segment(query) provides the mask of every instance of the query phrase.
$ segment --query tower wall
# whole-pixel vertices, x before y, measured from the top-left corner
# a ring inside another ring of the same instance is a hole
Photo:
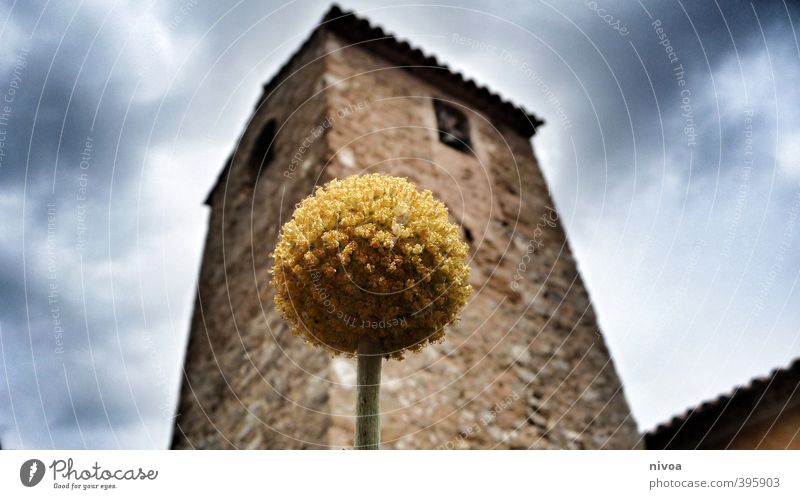
[[[326,146],[323,137],[314,137],[309,130],[324,119],[327,109],[324,95],[320,93],[324,68],[322,32],[314,35],[284,70],[276,87],[268,89],[251,116],[230,161],[208,199],[211,212],[185,364],[185,379],[180,398],[173,448],[318,448],[324,444],[329,421],[325,378],[330,358],[319,350],[309,348],[290,334],[287,326],[273,308],[268,271],[281,220],[292,214],[294,205],[311,191],[315,182],[312,172],[320,172]],[[252,156],[261,132],[270,120],[275,120],[277,131],[272,151],[273,160],[259,170],[259,160]],[[299,160],[289,163],[299,153]]]
[[[447,340],[405,360],[385,362],[382,390],[382,439],[384,448],[632,448],[639,439],[609,354],[528,137],[500,119],[487,119],[480,107],[428,82],[437,70],[399,69],[361,44],[354,46],[335,34],[321,30],[305,45],[290,66],[303,69],[274,91],[245,131],[231,167],[229,185],[246,185],[248,156],[263,125],[274,116],[281,125],[272,162],[262,174],[253,196],[219,186],[211,195],[212,213],[186,363],[186,382],[181,397],[174,447],[342,448],[352,445],[355,361],[331,357],[291,336],[273,308],[267,273],[280,224],[287,220],[295,203],[328,179],[368,171],[379,171],[406,177],[443,200],[470,242],[473,294],[458,325],[447,333]],[[432,98],[445,100],[468,116],[474,153],[463,153],[440,142]],[[299,149],[321,126],[321,132],[305,150],[301,167],[290,169]]]
[[[332,158],[328,169],[333,176],[346,176],[369,169],[407,177],[421,188],[432,190],[450,209],[452,219],[470,235],[473,295],[458,326],[447,333],[447,340],[401,362],[390,361],[385,364],[382,402],[382,439],[386,448],[629,448],[637,445],[638,435],[588,297],[528,138],[501,121],[486,118],[475,104],[455,98],[446,90],[426,83],[425,74],[397,68],[369,50],[334,36],[329,37],[326,77],[331,85],[328,98],[330,108],[345,108],[352,102],[367,102],[368,111],[356,119],[342,120],[328,135]],[[328,437],[332,445],[345,446],[352,440],[354,362],[335,358],[331,403],[333,423]],[[474,156],[440,143],[432,98],[445,100],[468,115]],[[534,253],[523,259],[531,247]]]

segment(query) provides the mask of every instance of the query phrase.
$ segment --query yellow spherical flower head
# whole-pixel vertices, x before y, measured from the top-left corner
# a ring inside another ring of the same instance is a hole
[[[275,304],[297,335],[336,354],[354,355],[361,336],[367,335],[379,342],[385,356],[400,359],[405,351],[418,351],[429,343],[443,340],[445,327],[455,322],[471,291],[469,283],[468,246],[461,240],[459,228],[448,220],[448,209],[428,191],[417,192],[415,185],[404,179],[381,174],[368,174],[332,180],[298,205],[291,220],[283,226],[275,252],[272,283],[276,290]]]

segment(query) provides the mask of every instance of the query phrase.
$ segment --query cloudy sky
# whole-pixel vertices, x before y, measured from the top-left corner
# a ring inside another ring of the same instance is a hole
[[[434,7],[418,2],[350,0],[342,3],[548,120],[533,141],[592,297],[640,429],[646,430],[676,413],[800,357],[800,226],[800,48],[796,33],[800,9],[778,2],[582,1],[440,2]],[[0,274],[0,443],[10,448],[162,448],[168,445],[207,215],[203,201],[266,81],[306,37],[330,5],[319,1],[9,1],[0,4]]]

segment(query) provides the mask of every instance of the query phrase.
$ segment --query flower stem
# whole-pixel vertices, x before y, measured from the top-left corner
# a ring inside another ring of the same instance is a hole
[[[376,450],[380,448],[380,416],[379,399],[382,358],[379,343],[365,335],[359,341],[357,352],[357,395],[355,433],[355,449]]]

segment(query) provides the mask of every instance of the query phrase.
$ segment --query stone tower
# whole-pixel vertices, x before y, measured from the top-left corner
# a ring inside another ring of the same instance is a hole
[[[443,199],[471,246],[473,294],[457,327],[448,332],[447,340],[401,362],[386,361],[381,395],[383,448],[629,448],[639,446],[639,436],[587,294],[529,140],[543,122],[362,19],[334,7],[266,87],[236,147],[207,200],[211,210],[173,442],[174,448],[340,448],[352,446],[355,360],[332,357],[294,337],[274,309],[268,271],[280,226],[290,217],[295,204],[329,179],[378,170],[407,178]]]

